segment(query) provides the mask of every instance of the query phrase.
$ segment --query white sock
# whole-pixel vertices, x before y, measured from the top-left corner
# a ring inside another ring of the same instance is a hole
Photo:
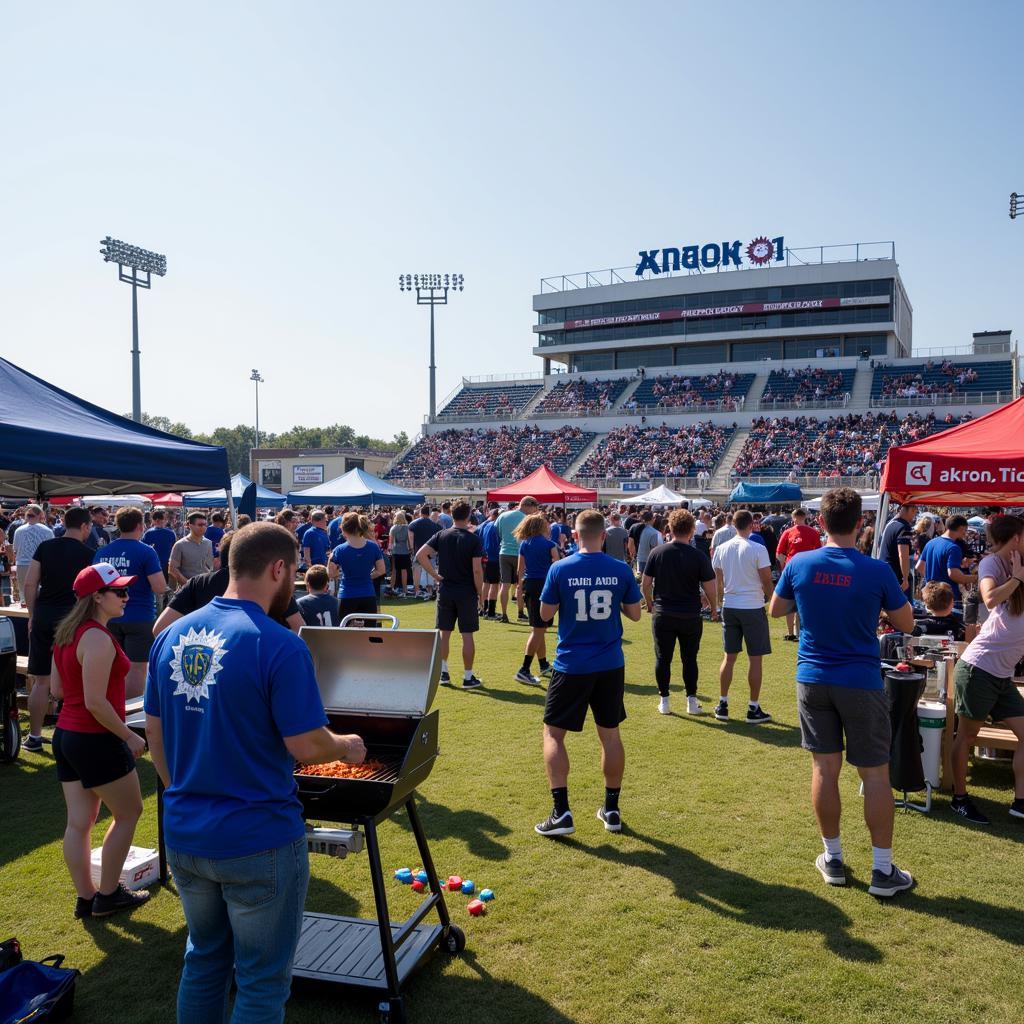
[[[442,672],[447,673],[449,669],[447,661],[443,660],[441,662],[441,668]]]
[[[29,731],[28,739],[41,741],[43,736],[33,734]]]
[[[720,702],[724,703],[728,703],[728,696],[725,694],[721,694],[720,697]]]
[[[759,709],[760,705],[759,706],[759,701],[748,701],[748,707],[752,710]]]
[[[872,847],[873,869],[881,872],[885,875],[890,875],[892,868],[892,848],[887,849]]]
[[[473,669],[464,669],[464,681],[470,681],[473,677]]]
[[[822,837],[822,841],[825,849],[827,861],[837,860],[842,862],[841,842],[840,835],[833,838]]]

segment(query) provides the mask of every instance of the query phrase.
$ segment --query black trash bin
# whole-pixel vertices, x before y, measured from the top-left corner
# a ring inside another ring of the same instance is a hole
[[[922,759],[923,746],[917,722],[917,705],[924,691],[926,677],[924,672],[893,669],[885,673],[885,686],[889,699],[892,735],[890,753],[890,781],[893,789],[904,793],[921,791],[926,788]]]

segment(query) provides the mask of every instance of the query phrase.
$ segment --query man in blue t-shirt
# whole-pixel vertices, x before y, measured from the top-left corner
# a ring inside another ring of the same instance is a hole
[[[495,504],[489,508],[488,518],[476,531],[484,550],[483,575],[484,580],[482,617],[491,620],[497,619],[497,602],[500,579],[500,537],[495,523],[498,517],[499,507]]]
[[[954,603],[961,603],[960,585],[970,586],[977,582],[977,575],[963,572],[960,567],[963,559],[963,549],[961,545],[966,536],[968,524],[966,518],[959,514],[954,514],[947,519],[945,532],[940,536],[932,538],[924,547],[921,557],[916,566],[916,570],[919,575],[923,573],[923,582],[944,582],[950,584],[954,597]]]
[[[545,703],[544,724],[544,760],[554,806],[548,818],[534,827],[539,834],[549,836],[569,835],[575,831],[567,790],[569,760],[565,745],[566,731],[582,732],[588,707],[592,710],[603,752],[602,759],[606,788],[605,803],[596,813],[608,831],[619,832],[622,827],[618,803],[625,761],[619,726],[626,717],[624,705],[624,662],[620,613],[637,622],[642,616],[642,595],[629,565],[602,552],[605,537],[604,516],[596,510],[587,510],[575,518],[581,551],[551,565],[541,595],[540,616],[549,622],[559,613],[557,649]]]
[[[882,681],[877,630],[879,613],[885,609],[894,628],[908,634],[913,628],[913,612],[890,566],[860,553],[855,546],[861,523],[861,498],[854,489],[840,488],[823,495],[820,514],[828,536],[825,546],[788,561],[771,598],[770,613],[776,619],[798,609],[801,623],[797,661],[797,701],[803,747],[813,754],[812,799],[825,850],[815,863],[826,884],[846,885],[840,840],[840,800],[839,781],[845,737],[847,759],[858,771],[864,787],[864,815],[872,840],[873,867],[869,893],[886,898],[913,885],[913,878],[892,864],[893,801],[889,775],[891,732],[889,700]]]
[[[303,641],[268,616],[284,610],[293,592],[297,553],[291,532],[273,523],[253,523],[234,536],[228,553],[230,580],[225,595],[174,622],[157,638],[151,654],[145,701],[147,739],[158,772],[165,786],[163,823],[167,849],[189,931],[178,995],[178,1020],[221,1020],[231,975],[237,983],[234,1014],[237,1019],[282,1020],[290,989],[292,963],[299,936],[309,873],[305,825],[294,778],[295,763],[312,764],[341,760],[361,764],[366,750],[360,737],[329,732],[309,650]]]
[[[170,590],[169,562],[172,549],[177,539],[173,529],[170,529],[167,523],[167,513],[161,509],[153,510],[151,518],[151,526],[143,534],[141,540],[155,550],[159,558],[161,569],[168,584],[168,588],[163,595],[158,595],[156,600],[158,613],[163,610],[163,606],[169,598]]]
[[[153,626],[157,617],[155,598],[167,591],[168,585],[156,551],[141,540],[143,533],[143,514],[139,509],[124,507],[117,512],[115,519],[119,537],[96,552],[93,563],[106,562],[115,566],[122,576],[133,576],[137,579],[129,588],[129,599],[122,616],[109,622],[108,627],[130,660],[131,666],[126,681],[126,697],[133,698],[141,696],[145,685],[148,660],[153,641]]]
[[[310,521],[311,525],[303,534],[301,540],[303,562],[306,566],[321,565],[327,565],[330,546],[326,515],[323,511],[318,509],[312,513]]]
[[[215,562],[214,568],[219,567],[220,543],[226,531],[224,527],[225,521],[224,513],[219,512],[215,512],[210,517],[209,524],[205,536],[212,543]]]

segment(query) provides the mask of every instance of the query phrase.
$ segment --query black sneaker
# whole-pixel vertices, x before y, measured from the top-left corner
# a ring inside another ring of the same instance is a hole
[[[91,918],[92,914],[93,901],[95,897],[86,898],[82,897],[77,897],[74,912],[75,919],[84,919]]]
[[[524,623],[529,622],[529,617],[524,613],[520,613],[517,618],[517,621]]]
[[[498,619],[499,622],[505,624],[509,624],[510,622],[509,618],[508,618],[507,614],[502,614]]]
[[[440,683],[446,685],[451,683],[450,673],[448,671],[442,670],[440,677]]]
[[[602,821],[606,830],[610,832],[621,832],[622,826],[620,812],[617,810],[606,810],[604,806],[598,808],[596,816],[598,820]]]
[[[728,702],[725,700],[720,700],[717,705],[714,711],[714,719],[721,721],[728,721],[729,715]]]
[[[473,675],[468,679],[463,678],[462,689],[467,690],[478,688],[483,686],[483,681],[474,675]]]
[[[38,753],[43,751],[44,747],[42,738],[29,736],[22,742],[22,749],[27,752]]]
[[[1024,819],[1024,798],[1016,798],[1010,806],[1008,812],[1010,816],[1018,818]]]
[[[540,676],[543,678],[551,678],[553,671],[553,667],[550,662],[546,665],[541,667],[540,672]]]
[[[570,810],[559,817],[555,817],[554,812],[542,822],[535,825],[535,830],[538,834],[551,837],[571,834],[575,832],[574,821]]]
[[[759,707],[755,708],[748,707],[745,720],[747,724],[758,724],[772,722],[772,716]]]
[[[145,890],[133,891],[127,889],[123,884],[119,884],[117,888],[113,893],[105,895],[98,892],[92,901],[92,916],[98,918],[110,916],[120,911],[135,909],[147,902],[150,898],[149,892]]]
[[[537,685],[541,682],[540,678],[534,676],[521,667],[514,676],[515,681],[528,685]]]
[[[815,865],[825,882],[830,885],[844,886],[848,883],[844,864],[841,860],[835,858],[828,860],[826,853],[820,853],[815,861]]]
[[[978,809],[969,796],[959,797],[954,796],[950,804],[950,810],[972,824],[987,825],[991,824],[990,819]],[[1024,817],[1024,811],[1020,816]]]
[[[784,641],[797,642],[798,640],[798,636],[794,634],[786,634],[783,638]]]
[[[887,875],[878,870],[872,870],[871,883],[868,890],[870,894],[881,897],[891,897],[897,893],[911,888],[914,883],[912,876],[907,872],[902,871],[893,864],[890,873]]]

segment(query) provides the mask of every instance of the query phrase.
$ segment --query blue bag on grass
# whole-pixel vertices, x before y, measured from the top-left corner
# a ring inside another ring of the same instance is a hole
[[[54,955],[39,961],[23,961],[0,973],[0,1024],[26,1024],[45,1021],[57,1021],[67,1019],[72,1011],[76,979],[80,972],[62,967],[64,956]]]

